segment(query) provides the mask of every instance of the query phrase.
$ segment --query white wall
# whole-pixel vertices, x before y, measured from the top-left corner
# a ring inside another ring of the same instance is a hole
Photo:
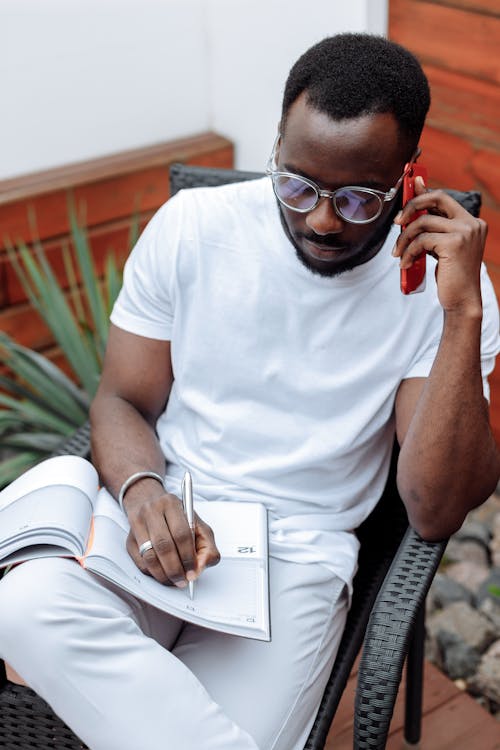
[[[284,81],[291,65],[306,48],[325,36],[347,29],[386,33],[387,0],[350,0],[349,4],[328,0],[201,0],[0,0],[0,179],[213,129],[235,141],[237,167],[260,170],[264,167],[277,124]]]
[[[208,0],[207,26],[210,43],[211,89],[212,121],[214,129],[234,140],[236,147],[236,165],[244,169],[264,169],[276,133],[285,81],[290,68],[299,56],[309,47],[326,36],[343,31],[367,31],[384,34],[386,30],[387,0],[351,0],[344,2],[333,0],[229,0]]]

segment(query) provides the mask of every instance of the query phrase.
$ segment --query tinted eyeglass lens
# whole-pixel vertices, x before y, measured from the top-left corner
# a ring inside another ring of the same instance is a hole
[[[351,189],[340,189],[335,195],[334,201],[337,210],[345,219],[355,222],[364,222],[375,218],[380,212],[382,205],[378,196],[370,192],[359,189],[355,190]]]
[[[299,178],[293,176],[283,175],[275,175],[273,178],[274,189],[278,198],[287,206],[293,209],[306,210],[313,208],[318,199],[318,195],[315,189],[307,183]]]

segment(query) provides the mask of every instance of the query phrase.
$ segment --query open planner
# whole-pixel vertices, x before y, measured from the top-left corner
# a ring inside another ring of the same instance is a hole
[[[111,581],[126,591],[162,610],[187,621],[232,634],[263,640],[270,640],[270,627],[268,577],[267,513],[263,504],[232,501],[195,501],[195,511],[212,527],[221,557],[219,564],[202,572],[196,582],[194,599],[190,600],[187,590],[164,585],[139,570],[126,550],[126,540],[129,530],[128,519],[111,495],[104,489],[99,490],[97,472],[90,462],[75,456],[58,456],[44,461],[26,472],[0,493],[0,567],[44,556],[72,556],[87,569]]]

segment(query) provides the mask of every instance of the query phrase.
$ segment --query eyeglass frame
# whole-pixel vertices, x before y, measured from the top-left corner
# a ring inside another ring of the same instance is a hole
[[[371,223],[377,219],[383,211],[384,203],[391,201],[395,198],[405,177],[409,172],[421,153],[421,149],[417,147],[409,162],[405,165],[405,169],[395,185],[388,191],[382,191],[372,188],[348,185],[340,187],[333,191],[322,189],[310,179],[292,172],[278,170],[275,165],[276,151],[281,136],[278,132],[266,168],[266,174],[272,178],[273,190],[278,201],[288,209],[298,213],[308,213],[316,208],[322,198],[330,198],[336,214],[343,220],[349,223],[360,225]],[[344,190],[360,190],[375,196],[379,202],[379,210],[372,218],[361,220],[355,220],[345,217],[336,206],[335,197],[338,192]],[[276,176],[291,177],[302,181],[314,189],[317,195],[316,201],[312,207],[305,209],[296,208],[285,203],[276,192],[273,179]]]

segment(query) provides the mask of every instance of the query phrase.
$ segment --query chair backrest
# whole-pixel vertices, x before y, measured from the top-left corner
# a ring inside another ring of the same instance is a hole
[[[185,188],[200,187],[209,187],[255,179],[262,177],[263,173],[247,171],[186,165],[179,163],[175,163],[170,166],[170,190],[171,196],[175,195],[178,191]]]

